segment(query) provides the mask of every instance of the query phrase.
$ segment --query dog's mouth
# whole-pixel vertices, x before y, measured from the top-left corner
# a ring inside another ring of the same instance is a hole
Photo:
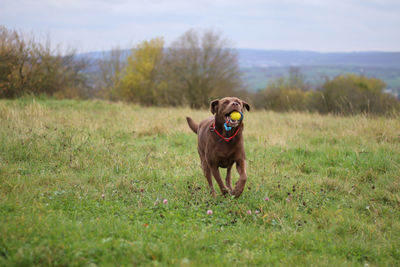
[[[238,126],[239,126],[240,122],[241,122],[241,118],[240,118],[237,120],[232,119],[231,117],[231,113],[235,112],[239,112],[240,113],[239,111],[235,110],[234,110],[226,114],[225,115],[225,121],[227,125],[228,126],[234,128]]]

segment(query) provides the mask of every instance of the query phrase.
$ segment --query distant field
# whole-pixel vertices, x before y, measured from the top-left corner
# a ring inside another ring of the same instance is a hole
[[[395,92],[400,93],[400,67],[368,67],[346,66],[299,66],[300,71],[304,76],[305,80],[309,83],[315,86],[320,85],[324,82],[326,77],[331,78],[331,79],[341,74],[350,73],[360,75],[364,75],[368,77],[379,78],[387,84],[387,88],[391,89]],[[289,67],[254,67],[242,68],[241,70],[243,74],[243,79],[249,91],[256,91],[260,89],[264,89],[269,82],[280,77],[287,77],[289,74]]]
[[[0,100],[0,266],[33,266],[141,265],[216,266],[256,265],[309,266],[324,265],[335,266],[400,266],[400,118],[339,117],[304,113],[279,113],[256,111],[245,114],[245,141],[249,180],[243,195],[238,199],[219,196],[214,199],[209,195],[200,167],[196,147],[196,137],[186,125],[185,116],[189,115],[198,121],[210,115],[208,111],[197,111],[188,109],[144,108],[133,105],[95,101],[56,100],[24,98],[19,100]],[[206,215],[211,208],[213,215]],[[238,178],[235,170],[234,181]]]

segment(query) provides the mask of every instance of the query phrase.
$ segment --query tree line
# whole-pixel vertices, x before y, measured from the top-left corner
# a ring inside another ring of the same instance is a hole
[[[384,82],[376,78],[369,78],[361,75],[347,74],[340,75],[332,79],[326,78],[324,82],[316,88],[306,83],[304,78],[298,68],[291,68],[287,78],[279,78],[269,83],[265,89],[258,92],[253,96],[254,103],[257,107],[269,110],[280,111],[306,111],[324,113],[330,113],[346,115],[363,113],[380,114],[386,115],[397,114],[400,110],[400,102],[392,95],[384,93],[386,86]]]
[[[392,96],[384,93],[385,85],[382,80],[349,74],[340,75],[332,79],[327,79],[316,89],[307,83],[298,68],[291,68],[287,78],[278,78],[270,82],[266,88],[255,93],[248,92],[242,82],[237,53],[222,35],[213,31],[200,32],[193,30],[186,31],[166,48],[163,38],[156,38],[141,42],[127,53],[117,47],[100,59],[93,62],[79,55],[73,49],[63,54],[57,49],[52,49],[50,42],[37,42],[33,36],[29,38],[13,30],[0,26],[0,98],[13,98],[28,94],[45,94],[59,98],[101,98],[113,101],[125,101],[147,106],[189,106],[193,108],[207,107],[212,99],[228,96],[238,96],[250,102],[256,108],[278,111],[307,111],[324,113],[351,114],[363,113],[392,114],[400,110],[400,102]],[[96,68],[95,72],[90,73],[90,68]]]
[[[168,48],[164,47],[164,42],[162,38],[155,38],[138,44],[132,51],[125,62],[120,59],[123,57],[121,49],[114,49],[106,60],[100,60],[101,76],[99,89],[104,97],[116,100],[130,101],[144,105],[169,106],[189,106],[193,108],[198,108],[208,106],[210,100],[239,92],[243,87],[240,74],[236,51],[228,46],[228,42],[217,33],[210,31],[199,33],[193,30],[189,30],[172,43]]]
[[[71,50],[67,55],[63,55],[55,49],[53,51],[49,39],[44,43],[36,41],[34,37],[23,36],[16,31],[0,26],[0,97],[5,98],[14,98],[26,94],[40,94],[44,93],[50,95],[66,97],[85,97],[89,88],[83,71],[87,66],[87,62],[83,59],[79,59],[76,55],[75,51]]]

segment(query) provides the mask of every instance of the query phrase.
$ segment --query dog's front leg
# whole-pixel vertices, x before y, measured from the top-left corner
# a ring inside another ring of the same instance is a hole
[[[212,173],[218,184],[223,195],[227,194],[229,192],[228,188],[225,186],[221,178],[220,173],[218,167],[214,166],[212,166],[211,169]]]
[[[211,195],[214,197],[216,196],[215,191],[213,185],[211,173],[211,169],[210,168],[205,162],[203,165],[203,167],[204,173],[206,178],[209,185]]]
[[[233,194],[235,197],[239,197],[243,191],[247,180],[246,165],[245,160],[240,160],[236,162],[236,167],[240,177],[235,186],[235,188],[233,192]]]
[[[227,168],[226,181],[226,185],[228,188],[230,192],[231,194],[233,190],[233,188],[232,190],[231,175],[231,171],[233,164],[234,163],[230,164]]]

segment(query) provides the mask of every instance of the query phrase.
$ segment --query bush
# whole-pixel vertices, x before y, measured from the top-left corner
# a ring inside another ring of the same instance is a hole
[[[162,80],[160,73],[161,73],[161,64],[163,57],[164,42],[162,38],[154,38],[154,39],[140,43],[137,48],[132,50],[132,54],[128,56],[126,66],[121,81],[121,97],[126,100],[139,103],[146,106],[163,104],[163,92],[166,87],[166,82]]]
[[[0,26],[0,97],[8,98],[12,98],[27,94],[34,94],[36,95],[44,93],[50,95],[55,95],[61,97],[84,97],[87,92],[86,79],[82,71],[88,65],[84,59],[77,59],[74,52],[69,53],[67,56],[63,56],[59,53],[54,53],[51,49],[50,41],[43,44],[35,42],[34,38],[25,38],[20,34],[15,31],[8,30],[7,28]]]
[[[379,79],[349,74],[338,76],[331,80],[326,80],[319,90],[313,90],[304,86],[305,83],[299,78],[294,84],[290,74],[288,78],[281,78],[274,81],[269,84],[266,89],[255,94],[253,102],[256,107],[282,112],[294,110],[297,111],[316,111],[322,113],[332,113],[346,115],[362,113],[379,114],[391,114],[400,110],[400,103],[394,96],[384,93],[385,84]]]
[[[313,93],[310,89],[309,85],[305,83],[304,78],[301,74],[298,68],[293,67],[289,71],[289,78],[280,78],[273,81],[269,84],[265,90],[256,93],[254,100],[255,107],[268,109],[281,112],[293,110],[296,111],[304,111],[310,109],[310,103]]]
[[[340,114],[350,114],[365,113],[384,114],[399,110],[399,103],[396,98],[383,92],[386,85],[381,80],[374,78],[368,78],[364,76],[360,76],[351,74],[346,74],[327,81],[323,84],[321,92],[323,93],[325,107],[320,109],[319,111],[324,113],[329,112]]]

